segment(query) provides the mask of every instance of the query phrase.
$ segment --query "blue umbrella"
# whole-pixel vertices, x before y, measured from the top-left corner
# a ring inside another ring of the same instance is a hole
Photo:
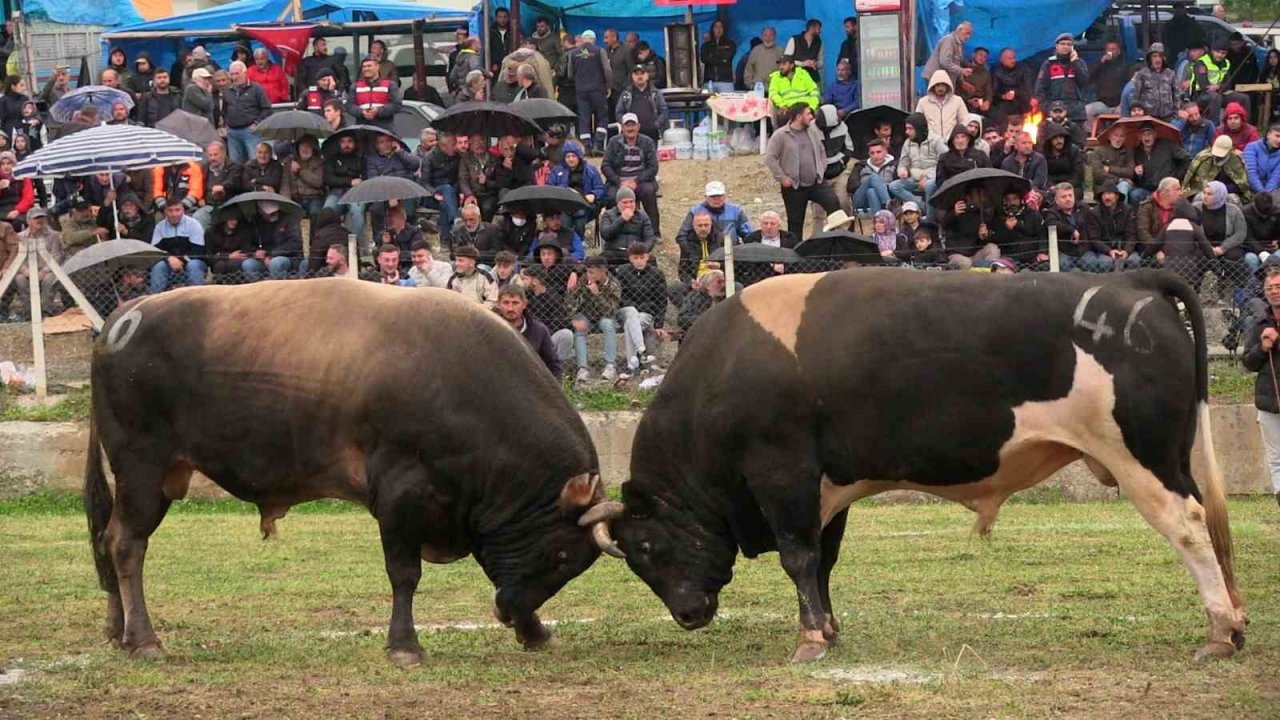
[[[131,96],[125,91],[100,85],[89,85],[69,92],[56,102],[50,109],[51,118],[58,123],[67,123],[77,111],[88,105],[94,105],[102,118],[109,118],[114,104],[118,102],[124,103],[128,109],[133,109],[134,103]]]
[[[58,139],[33,153],[17,165],[14,171],[16,178],[52,178],[88,175],[101,172],[134,171],[148,168],[202,160],[204,154],[198,146],[162,131],[146,127],[123,125],[103,125],[89,128]]]

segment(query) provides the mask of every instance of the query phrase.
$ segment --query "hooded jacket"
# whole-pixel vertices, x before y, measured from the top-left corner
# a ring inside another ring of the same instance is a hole
[[[582,196],[593,195],[596,203],[601,202],[605,195],[606,191],[604,180],[597,168],[586,160],[582,147],[577,141],[566,141],[564,145],[564,153],[566,157],[571,154],[578,156],[581,173],[581,187],[574,187],[572,183],[573,174],[566,162],[562,161],[553,167],[546,184],[550,186],[571,188],[578,191]]]
[[[1240,152],[1244,152],[1245,148],[1260,137],[1257,128],[1248,123],[1248,119],[1242,105],[1233,102],[1226,105],[1222,117],[1222,123],[1219,127],[1215,137],[1225,135],[1231,138],[1235,149]],[[1244,121],[1238,130],[1233,131],[1228,128],[1227,119],[1233,115],[1241,117]]]
[[[947,145],[949,149],[938,157],[935,181],[940,186],[950,178],[972,169],[989,167],[989,159],[986,154],[972,146],[972,137],[968,146],[963,152],[955,150],[954,139],[960,133],[969,134],[963,126],[959,126],[951,132]]]
[[[1105,255],[1112,250],[1122,250],[1132,254],[1137,244],[1136,212],[1121,197],[1115,206],[1109,209],[1100,203],[1090,210],[1086,218],[1085,234],[1088,250]],[[1098,193],[1119,192],[1114,183],[1108,183]]]
[[[311,260],[309,266],[313,272],[324,266],[324,260],[329,246],[336,244],[341,245],[346,249],[348,242],[348,230],[342,223],[342,216],[334,209],[328,208],[321,211],[312,221],[310,240],[309,256]]]
[[[999,247],[1002,256],[1007,256],[1026,262],[1032,262],[1042,245],[1044,235],[1042,214],[1020,202],[1018,209],[1011,210],[1003,204],[991,226],[994,241]],[[1015,218],[1014,226],[1009,228],[1008,218]]]
[[[1255,196],[1252,201],[1243,211],[1247,229],[1246,247],[1252,253],[1275,252],[1277,239],[1280,239],[1280,214],[1276,210],[1273,197],[1270,193],[1262,193]]]
[[[614,273],[621,288],[620,307],[635,307],[637,311],[649,314],[653,319],[654,329],[663,328],[668,302],[667,286],[664,274],[656,265],[650,264],[638,270],[628,262],[616,268]]]
[[[1234,203],[1228,202],[1224,194],[1215,207],[1208,207],[1202,200],[1192,204],[1200,212],[1200,225],[1211,245],[1227,251],[1244,245],[1248,232],[1247,223],[1242,210]]]
[[[905,141],[899,154],[899,169],[906,169],[910,178],[920,183],[932,180],[936,177],[936,166],[941,155],[948,150],[944,141],[936,135],[932,135],[925,117],[918,112],[906,117],[906,123],[912,126],[915,132],[914,138]]]
[[[916,112],[922,114],[927,121],[930,133],[941,138],[949,137],[955,126],[964,126],[968,123],[969,114],[964,101],[956,95],[950,75],[944,70],[938,70],[931,76],[927,94],[920,98],[916,106]],[[948,90],[941,100],[931,92],[937,85],[944,85]]]
[[[1152,52],[1148,52],[1143,66],[1134,76],[1135,89],[1132,100],[1139,102],[1146,108],[1148,115],[1164,120],[1172,118],[1177,113],[1179,94],[1175,73],[1167,64],[1158,71],[1152,67]]]
[[[1048,183],[1051,186],[1059,182],[1067,182],[1078,188],[1082,188],[1084,183],[1084,155],[1074,142],[1069,130],[1061,125],[1051,123],[1047,129],[1043,153],[1045,157]],[[1066,137],[1066,142],[1061,153],[1055,153],[1050,144],[1051,139],[1059,136]]]
[[[150,91],[155,68],[154,63],[147,52],[141,52],[134,58],[134,68],[127,78],[127,82],[122,79],[122,83],[135,97],[135,101],[142,95]],[[136,67],[138,62],[144,60],[149,63],[150,69],[144,72]]]
[[[1025,113],[1028,109],[1033,87],[1033,79],[1025,65],[1019,62],[1015,63],[1014,68],[1008,68],[998,61],[993,67],[991,71],[992,76],[993,108],[998,106],[1003,115],[1015,114],[1020,115]],[[1003,95],[1012,90],[1015,94],[1014,100],[1004,100]]]

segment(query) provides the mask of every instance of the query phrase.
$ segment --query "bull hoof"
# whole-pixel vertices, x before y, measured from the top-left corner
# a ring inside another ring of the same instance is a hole
[[[801,663],[814,662],[822,659],[827,655],[828,643],[806,640],[800,643],[791,658],[791,663]]]
[[[416,667],[422,665],[424,658],[424,651],[420,648],[408,648],[406,649],[389,649],[387,652],[387,658],[390,663],[396,667],[402,669],[406,669]]]
[[[529,651],[536,651],[543,650],[558,643],[552,632],[544,627],[540,626],[536,632],[527,635],[517,634],[517,641],[522,645],[524,650]]]
[[[1237,651],[1237,647],[1234,643],[1220,642],[1208,642],[1195,653],[1195,659],[1199,661],[1205,662],[1217,659],[1223,659],[1231,657]]]
[[[838,641],[840,630],[840,625],[838,619],[831,615],[827,615],[827,620],[822,631],[824,640],[830,645],[835,645]]]
[[[1233,630],[1231,637],[1231,641],[1238,652],[1244,649],[1246,640],[1244,630]]]
[[[135,647],[129,649],[130,657],[134,659],[149,661],[156,661],[163,660],[165,656],[164,649],[157,643],[150,643],[141,646]]]

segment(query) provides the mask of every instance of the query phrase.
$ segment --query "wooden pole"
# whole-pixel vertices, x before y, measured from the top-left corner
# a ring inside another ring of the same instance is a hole
[[[725,259],[724,265],[725,285],[725,298],[732,297],[735,293],[735,285],[734,256],[733,249],[734,239],[730,233],[724,233],[723,243]]]
[[[1060,258],[1058,246],[1058,232],[1056,224],[1050,224],[1048,228],[1048,253],[1049,257],[1050,271],[1055,273],[1060,272]]]
[[[425,21],[418,19],[413,22],[412,29],[412,35],[414,59],[414,71],[413,88],[417,100],[426,101],[426,93],[427,83],[426,78],[424,36]]]
[[[25,244],[20,244],[18,253],[12,260],[2,276],[0,276],[0,297],[5,294],[14,280],[17,274],[25,262],[26,252],[26,248]]]
[[[513,49],[519,49],[522,35],[521,30],[521,4],[520,0],[511,0],[509,9],[510,17],[510,31],[512,34],[512,45]]]
[[[348,240],[349,270],[347,278],[355,280],[359,280],[359,262],[357,237],[353,234],[348,234]]]
[[[47,400],[48,390],[45,351],[43,332],[43,311],[38,270],[37,241],[29,239],[25,242],[30,296],[29,300],[31,319],[30,324],[31,328],[36,379],[36,394],[38,402],[42,404]]]

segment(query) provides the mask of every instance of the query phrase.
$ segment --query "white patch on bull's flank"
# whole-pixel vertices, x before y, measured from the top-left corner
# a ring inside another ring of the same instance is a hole
[[[1150,354],[1153,350],[1151,336],[1144,323],[1138,320],[1138,316],[1142,309],[1155,300],[1152,295],[1138,300],[1131,309],[1123,331],[1123,341],[1126,346],[1141,354]],[[1143,345],[1135,345],[1133,341],[1133,332],[1135,328],[1143,330],[1146,340]]]
[[[791,354],[795,356],[798,331],[808,296],[814,285],[823,277],[824,273],[804,273],[780,276],[772,279],[767,283],[758,283],[747,288],[739,295],[742,306],[749,316],[767,332],[778,340]]]
[[[1080,455],[1078,451],[1106,448],[1129,455],[1120,429],[1113,416],[1115,393],[1113,377],[1087,352],[1075,346],[1076,360],[1071,388],[1065,397],[1048,401],[1028,401],[1014,408],[1014,432],[999,450],[1000,462],[995,475],[977,482],[935,486],[895,480],[865,479],[840,487],[823,475],[820,496],[820,513],[823,526],[854,501],[890,490],[916,490],[959,502],[980,514],[980,522],[993,522],[995,513],[1007,497],[1017,491],[1034,486]],[[1081,317],[1090,295],[1088,291],[1077,308],[1077,317]]]
[[[139,309],[135,307],[116,320],[108,331],[105,342],[107,349],[111,352],[117,352],[123,349],[136,333],[142,321],[142,315]]]

